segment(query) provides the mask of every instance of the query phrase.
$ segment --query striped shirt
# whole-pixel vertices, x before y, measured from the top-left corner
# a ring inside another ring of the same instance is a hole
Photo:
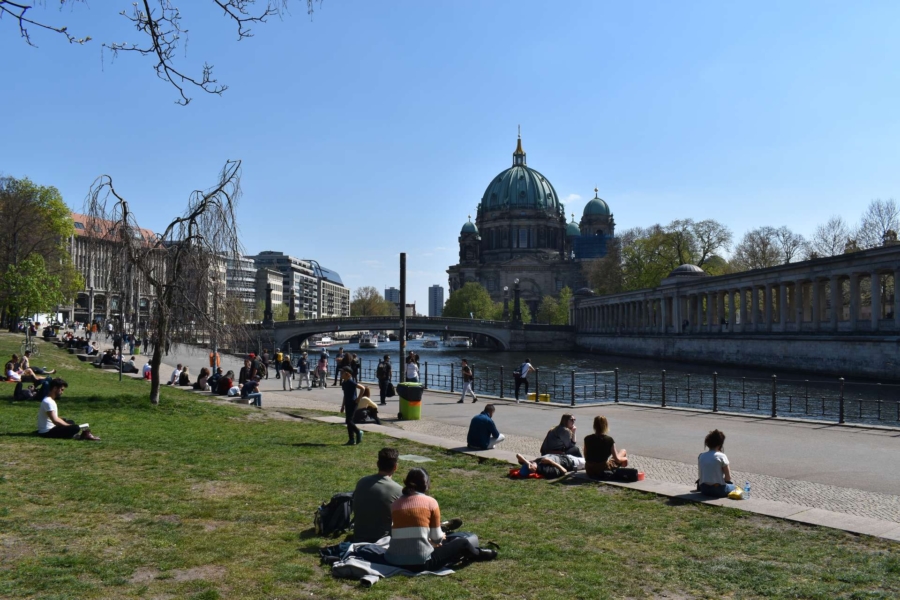
[[[433,551],[432,543],[439,543],[445,538],[440,526],[441,522],[440,511],[437,501],[431,497],[417,492],[409,496],[402,496],[391,505],[392,525],[391,542],[386,554],[386,560],[392,565],[422,565],[429,559]]]

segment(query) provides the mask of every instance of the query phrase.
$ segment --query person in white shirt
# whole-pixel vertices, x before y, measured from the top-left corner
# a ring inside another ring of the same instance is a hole
[[[179,363],[173,371],[169,382],[167,382],[167,385],[174,385],[178,383],[182,371],[183,365]]]
[[[406,371],[406,381],[409,382],[417,383],[419,379],[419,367],[412,356],[407,358]]]
[[[68,386],[67,382],[60,378],[56,378],[51,381],[49,393],[41,402],[37,419],[38,435],[47,438],[66,438],[71,439],[76,438],[81,440],[100,441],[100,438],[93,435],[87,427],[83,430],[71,420],[61,419],[58,415],[57,401],[62,397],[64,391]]]
[[[534,372],[535,369],[530,362],[530,359],[526,358],[524,363],[514,372],[515,390],[515,396],[517,404],[520,401],[519,398],[520,387],[524,385],[525,391],[525,397],[527,401],[529,385],[527,377],[529,373]],[[535,400],[538,400],[537,395]]]
[[[705,437],[705,445],[709,450],[698,456],[698,490],[705,495],[716,497],[727,497],[730,492],[737,488],[732,482],[729,461],[723,451],[725,438],[725,434],[716,428]]]
[[[151,376],[152,368],[149,362],[143,366],[142,371],[142,375],[144,379],[151,379]]]

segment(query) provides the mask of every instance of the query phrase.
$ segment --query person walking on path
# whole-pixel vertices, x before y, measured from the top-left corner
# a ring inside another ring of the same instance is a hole
[[[282,361],[280,364],[276,363],[276,367],[280,373],[276,378],[283,376],[282,380],[283,386],[283,390],[292,391],[292,387],[294,368],[288,355],[284,354],[282,357]],[[276,356],[281,355],[280,351]]]
[[[505,440],[505,436],[499,432],[492,418],[495,411],[494,404],[487,404],[483,412],[476,416],[471,420],[467,436],[467,447],[471,449],[480,450],[485,450],[492,449],[498,444]]]
[[[265,379],[268,379],[268,375],[270,363],[270,356],[267,349],[264,349],[260,359],[264,369],[258,371],[265,370]]]
[[[280,379],[281,377],[280,370],[281,372],[281,365],[284,359],[283,354],[280,350],[280,348],[276,348],[274,357],[275,361],[275,365],[276,379]]]
[[[524,385],[525,391],[525,397],[527,401],[529,388],[528,375],[535,370],[530,361],[527,357],[525,361],[514,373],[515,387],[515,394],[516,402],[519,403],[520,401],[519,395],[520,387]],[[537,394],[536,396],[536,402],[538,399]]]
[[[377,377],[380,390],[380,405],[386,405],[387,392],[391,384],[392,374],[390,359],[389,355],[384,355],[383,360],[380,361],[376,369],[376,377]]]
[[[462,371],[463,387],[461,397],[458,403],[464,403],[467,392],[471,394],[473,403],[477,402],[477,398],[473,389],[474,377],[473,373],[470,367],[469,367],[466,359],[462,359]]]
[[[343,393],[342,407],[341,411],[345,413],[345,421],[347,428],[349,439],[345,445],[356,445],[362,442],[363,433],[354,422],[353,418],[356,411],[358,394],[364,391],[364,386],[356,382],[352,376],[352,370],[346,367],[341,370],[341,386]]]
[[[299,375],[298,386],[298,390],[303,387],[303,383],[305,380],[307,391],[311,390],[310,369],[307,352],[303,352],[301,356],[298,358],[296,371]]]
[[[345,355],[342,347],[339,347],[338,352],[335,358],[335,369],[333,385],[338,385],[338,380],[341,376],[342,363]]]

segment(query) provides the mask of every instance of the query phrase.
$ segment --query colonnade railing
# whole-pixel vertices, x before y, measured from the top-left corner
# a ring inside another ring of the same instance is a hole
[[[663,407],[681,407],[782,417],[804,418],[845,423],[900,425],[900,385],[863,382],[848,382],[841,378],[802,379],[776,376],[746,377],[723,376],[715,372],[695,373],[621,370],[616,369],[603,371],[586,371],[538,369],[529,376],[528,394],[540,394],[526,397],[524,384],[520,391],[520,401],[546,401],[574,406],[620,402],[641,403]],[[514,368],[473,365],[475,394],[507,399],[515,398]],[[455,364],[432,364],[422,362],[419,369],[419,381],[428,389],[460,393],[463,387],[460,365]],[[361,364],[359,379],[376,384],[377,361],[366,360]],[[392,383],[399,383],[399,373],[395,364],[392,369]]]

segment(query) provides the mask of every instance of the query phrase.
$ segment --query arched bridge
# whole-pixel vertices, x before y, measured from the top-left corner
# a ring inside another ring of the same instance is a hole
[[[523,326],[516,326],[504,321],[434,317],[407,317],[407,331],[439,332],[483,335],[494,340],[503,350],[568,350],[574,346],[574,327],[565,326],[528,324]],[[277,322],[273,324],[259,326],[259,330],[269,332],[276,347],[285,347],[289,343],[296,348],[307,338],[316,334],[346,331],[387,331],[400,329],[400,319],[396,316],[364,316],[360,317],[339,317]]]

